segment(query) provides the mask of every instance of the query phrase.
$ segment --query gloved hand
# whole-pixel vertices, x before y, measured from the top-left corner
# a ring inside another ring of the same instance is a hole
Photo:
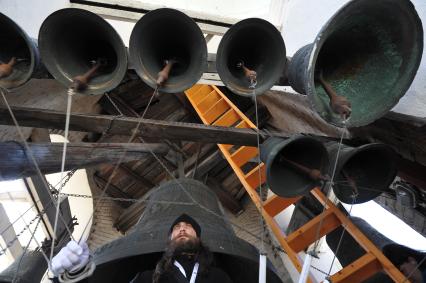
[[[88,263],[90,254],[89,248],[85,242],[79,244],[74,241],[70,241],[66,246],[61,249],[57,255],[52,258],[51,266],[50,268],[53,274],[56,276],[66,271],[73,272],[78,270],[83,267]]]

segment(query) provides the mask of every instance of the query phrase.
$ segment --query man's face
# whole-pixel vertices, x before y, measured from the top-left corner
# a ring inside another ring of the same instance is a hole
[[[191,224],[184,222],[180,222],[173,226],[173,227],[171,235],[171,241],[174,242],[185,242],[191,239],[193,239],[197,238],[197,236],[196,232],[192,226]]]

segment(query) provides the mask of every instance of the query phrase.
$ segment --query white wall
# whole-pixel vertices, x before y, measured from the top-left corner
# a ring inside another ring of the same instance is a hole
[[[289,1],[286,7],[285,17],[283,23],[282,32],[285,42],[288,56],[292,56],[299,48],[307,44],[312,43],[320,29],[333,14],[341,7],[350,0],[329,0],[325,1],[311,0],[298,0],[296,1]],[[425,56],[426,44],[424,47],[423,56],[420,67],[413,83],[405,96],[401,99],[399,103],[393,110],[397,112],[420,117],[426,117],[426,54]],[[426,30],[426,0],[412,0],[413,3],[423,23],[423,29]]]

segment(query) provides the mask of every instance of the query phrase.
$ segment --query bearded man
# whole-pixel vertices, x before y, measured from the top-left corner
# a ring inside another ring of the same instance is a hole
[[[169,239],[165,251],[154,270],[145,271],[138,273],[130,283],[167,283],[171,282],[186,283],[228,283],[232,282],[227,274],[223,271],[213,266],[213,256],[208,247],[204,246],[200,238],[201,234],[201,227],[193,218],[186,214],[181,214],[172,224],[169,231]],[[51,266],[53,273],[57,275],[65,271],[74,271],[81,270],[88,261],[87,245],[80,249],[75,242],[71,242],[53,258]]]

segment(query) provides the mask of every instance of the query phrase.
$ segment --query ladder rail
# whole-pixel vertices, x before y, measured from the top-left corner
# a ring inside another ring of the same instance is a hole
[[[248,163],[253,156],[258,156],[258,149],[253,147],[241,146],[231,153],[232,145],[217,144],[219,148],[248,194],[296,269],[301,272],[303,263],[298,253],[317,240],[314,231],[322,224],[321,217],[316,217],[288,236],[283,232],[274,218],[277,214],[298,201],[302,197],[288,198],[282,198],[276,195],[269,197],[264,203],[256,191],[256,180],[260,186],[266,182],[265,165],[261,163],[245,175],[241,167]],[[326,219],[324,227],[321,226],[320,237],[341,226],[357,241],[366,252],[366,254],[330,277],[333,282],[353,282],[354,278],[367,278],[379,271],[383,270],[396,282],[409,282],[405,277],[383,254],[350,220],[342,211],[338,208],[317,188],[313,188],[310,193],[325,206],[325,212]],[[185,92],[188,99],[204,124],[218,124],[222,126],[230,126],[240,121],[235,127],[258,129],[215,85],[196,85]],[[206,101],[212,102],[210,109],[217,107],[215,115],[209,115],[208,111],[202,111],[208,108]],[[261,170],[261,177],[259,181],[258,169]],[[307,282],[314,282],[311,275]],[[198,104],[203,103],[201,109]],[[208,94],[208,98],[202,97]]]

